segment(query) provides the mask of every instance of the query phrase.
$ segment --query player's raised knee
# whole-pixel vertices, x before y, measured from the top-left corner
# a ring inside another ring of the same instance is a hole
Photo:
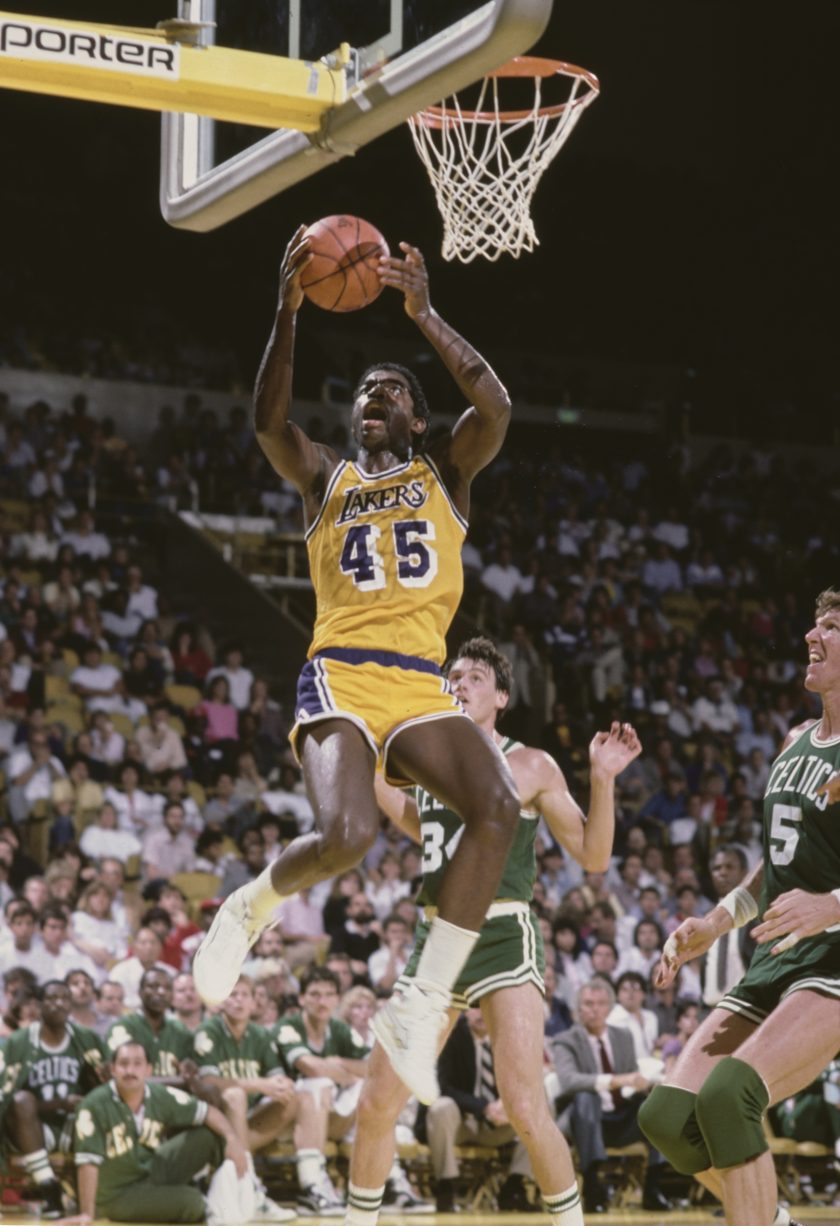
[[[695,1114],[696,1097],[692,1092],[673,1086],[656,1086],[642,1105],[637,1116],[638,1124],[652,1145],[664,1155],[678,1172],[688,1175],[694,1175],[709,1168],[712,1163]]]
[[[758,1156],[769,1148],[763,1126],[763,1118],[769,1104],[769,1093],[765,1082],[753,1067],[734,1056],[727,1056],[715,1066],[698,1093],[696,1105],[696,1115],[714,1167],[720,1169],[742,1164]]]
[[[320,836],[318,851],[319,866],[324,875],[334,876],[357,866],[371,848],[375,840],[379,824],[352,820],[329,823]]]

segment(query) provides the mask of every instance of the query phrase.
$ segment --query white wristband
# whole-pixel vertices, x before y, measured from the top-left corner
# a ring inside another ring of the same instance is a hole
[[[752,894],[745,887],[737,886],[717,904],[723,908],[732,916],[734,928],[739,928],[757,916],[758,912],[758,905]]]

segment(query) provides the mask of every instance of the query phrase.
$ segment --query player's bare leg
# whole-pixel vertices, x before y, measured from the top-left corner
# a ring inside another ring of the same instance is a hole
[[[534,984],[525,984],[518,987],[507,988],[483,997],[480,1003],[490,1036],[497,1086],[510,1124],[527,1149],[535,1178],[556,1226],[583,1226],[583,1217],[572,1159],[567,1142],[551,1115],[544,1087],[543,1050],[544,1023],[543,1000]]]
[[[783,1000],[755,1033],[738,1048],[737,1057],[755,1069],[766,1085],[772,1104],[798,1092],[813,1081],[835,1056],[840,1025],[840,999],[814,992],[802,990]],[[721,1170],[727,1226],[755,1226],[763,1222],[772,1223],[776,1210],[776,1182],[772,1154],[765,1152],[753,1162]]]
[[[393,1165],[395,1150],[395,1124],[410,1095],[409,1090],[393,1070],[389,1059],[380,1045],[376,1043],[371,1054],[356,1113],[356,1130],[352,1149],[349,1174],[348,1209],[344,1226],[375,1226],[378,1217],[386,1182]],[[458,1017],[458,1010],[449,1010],[448,1022],[440,1034],[441,1048]]]
[[[379,829],[380,817],[373,794],[374,754],[359,729],[348,720],[331,719],[313,725],[303,736],[301,755],[304,779],[315,817],[316,830],[293,840],[280,856],[253,881],[226,898],[194,959],[193,972],[198,992],[208,1005],[222,1003],[232,991],[248,952],[266,926],[283,898],[358,864],[372,844]]]
[[[464,830],[442,880],[437,914],[433,919],[410,988],[398,994],[373,1018],[373,1028],[397,1072],[421,1102],[429,1104],[439,1096],[435,1063],[439,1034],[446,1018],[451,989],[473,947],[500,880],[519,818],[519,802],[513,779],[503,756],[487,735],[466,716],[435,720],[405,728],[394,737],[387,758],[388,773],[412,779],[461,817]]]

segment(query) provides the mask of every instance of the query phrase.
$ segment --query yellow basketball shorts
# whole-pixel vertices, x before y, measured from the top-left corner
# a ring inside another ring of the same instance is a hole
[[[389,773],[387,766],[388,750],[394,737],[408,727],[433,720],[454,716],[465,717],[463,710],[438,666],[430,660],[393,652],[347,648],[323,648],[305,665],[298,680],[295,720],[289,739],[295,756],[300,760],[301,733],[314,724],[329,719],[346,719],[358,727],[371,747],[388,782],[404,787],[411,782]]]

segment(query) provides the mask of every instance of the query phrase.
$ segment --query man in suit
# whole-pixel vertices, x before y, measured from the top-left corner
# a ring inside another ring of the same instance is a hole
[[[428,1143],[436,1188],[436,1212],[454,1212],[454,1190],[460,1168],[455,1146],[466,1144],[495,1147],[515,1142],[507,1179],[499,1193],[499,1209],[529,1209],[524,1193],[524,1177],[532,1175],[526,1149],[512,1128],[498,1093],[486,1022],[478,1006],[466,1010],[455,1026],[439,1057],[438,1072],[441,1095],[429,1108],[419,1107],[417,1129],[418,1138]]]
[[[599,1164],[606,1160],[606,1146],[624,1146],[644,1139],[636,1121],[636,1114],[651,1085],[639,1071],[632,1038],[628,1030],[607,1025],[607,1018],[615,1002],[615,994],[610,984],[596,976],[579,990],[577,1004],[578,1023],[552,1040],[550,1046],[561,1091],[557,1103],[560,1128],[575,1142],[584,1179],[583,1192],[585,1213],[607,1212],[607,1194],[599,1172]],[[658,1186],[663,1160],[656,1150],[651,1150],[643,1194],[643,1208],[662,1211],[671,1208]]]
[[[735,984],[740,981],[750,964],[756,946],[751,934],[757,920],[736,930],[725,932],[701,958],[702,999],[706,1012],[717,1005]],[[712,858],[710,869],[713,884],[718,900],[725,897],[743,881],[748,869],[747,857],[741,848],[733,845],[726,845],[719,848]]]

